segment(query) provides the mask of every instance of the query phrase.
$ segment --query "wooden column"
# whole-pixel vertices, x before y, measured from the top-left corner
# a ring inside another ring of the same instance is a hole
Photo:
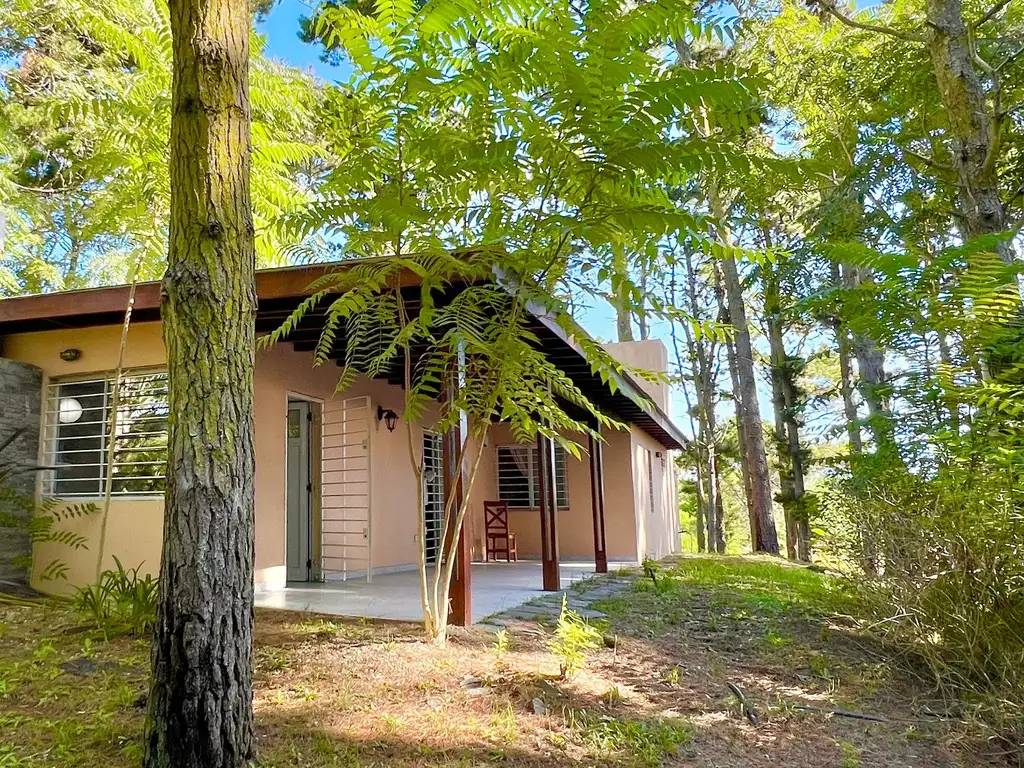
[[[603,454],[603,442],[591,434],[589,441],[589,453],[593,519],[595,561],[597,573],[607,573],[608,569],[605,524],[605,504]]]
[[[456,626],[468,626],[472,624],[471,549],[467,528],[468,513],[459,533],[456,546],[450,550],[456,559],[450,588],[449,623]],[[465,469],[465,459],[462,448],[468,430],[464,413],[457,426],[446,432],[442,440],[443,454],[444,488],[446,505],[454,518],[463,504]],[[455,370],[448,383],[450,393],[458,385],[459,374]],[[454,493],[455,499],[449,507],[447,503]],[[437,563],[435,567],[441,567],[441,563]],[[458,460],[463,455],[463,462]]]
[[[558,544],[556,520],[557,508],[555,481],[555,458],[554,441],[539,434],[538,440],[541,541],[543,572],[543,590],[548,591],[557,591],[561,589],[560,578]]]

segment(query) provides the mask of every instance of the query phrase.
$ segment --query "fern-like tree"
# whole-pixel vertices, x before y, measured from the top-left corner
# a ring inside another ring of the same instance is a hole
[[[324,186],[324,199],[293,219],[299,235],[328,230],[344,241],[349,254],[377,259],[323,279],[310,301],[269,341],[283,337],[309,308],[335,294],[315,357],[318,364],[341,351],[345,364],[342,389],[357,372],[373,376],[400,365],[406,382],[405,424],[414,423],[433,399],[441,398],[440,428],[468,425],[468,439],[460,452],[466,500],[491,423],[507,421],[519,440],[554,439],[578,455],[575,439],[614,426],[546,357],[530,327],[529,314],[546,314],[574,339],[612,386],[619,366],[575,325],[568,311],[569,296],[607,294],[613,278],[615,292],[639,296],[638,269],[621,269],[609,259],[624,242],[651,244],[671,233],[698,231],[696,221],[665,190],[689,181],[698,168],[729,164],[736,158],[715,138],[698,133],[694,122],[699,106],[734,124],[750,122],[750,88],[733,72],[708,68],[674,72],[666,58],[668,40],[706,32],[687,10],[669,2],[563,4],[530,3],[509,7],[476,2],[387,2],[369,8],[327,3],[316,16],[310,32],[335,54],[349,56],[356,70],[351,84],[328,100],[336,124],[330,134],[340,164]],[[448,496],[442,562],[431,584],[421,558],[421,588],[428,636],[445,640],[452,553],[468,508]],[[410,439],[410,460],[422,472],[422,457]],[[465,287],[453,299],[446,288],[455,282]],[[443,386],[454,375],[459,386]]]
[[[6,235],[0,255],[0,294],[36,292],[160,278],[166,265],[170,188],[168,172],[172,73],[171,27],[167,0],[75,0],[41,3],[30,0],[11,0],[0,5],[0,161],[0,201],[5,213]],[[330,163],[315,127],[320,90],[309,75],[267,59],[259,37],[253,36],[251,52],[254,171],[253,196],[258,261],[265,266],[281,264],[300,243],[284,239],[274,225],[281,215],[305,203],[321,169]]]

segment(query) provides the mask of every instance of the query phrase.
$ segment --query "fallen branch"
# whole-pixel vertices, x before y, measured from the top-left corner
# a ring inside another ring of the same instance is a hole
[[[807,705],[795,705],[794,708],[798,710],[807,711],[823,714],[827,714],[835,716],[868,721],[886,723],[891,721],[884,716],[846,711],[844,710],[824,708]]]

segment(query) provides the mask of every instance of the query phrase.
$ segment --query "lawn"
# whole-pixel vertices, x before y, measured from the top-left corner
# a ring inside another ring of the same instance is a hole
[[[571,681],[558,681],[559,660],[546,648],[551,629],[522,621],[498,636],[479,629],[459,630],[444,650],[422,643],[416,626],[265,610],[257,611],[255,706],[261,766],[687,765],[692,766],[938,766],[978,764],[981,759],[952,751],[953,729],[931,715],[925,691],[890,667],[880,650],[852,630],[841,582],[808,570],[752,558],[686,558],[664,564],[655,581],[638,574],[632,588],[596,605],[610,617],[599,625],[605,640]],[[141,757],[148,661],[147,638],[103,638],[65,603],[47,602],[29,606],[0,603],[0,766],[136,766]],[[875,718],[865,720],[831,714],[834,709]],[[730,682],[746,697],[742,708]]]

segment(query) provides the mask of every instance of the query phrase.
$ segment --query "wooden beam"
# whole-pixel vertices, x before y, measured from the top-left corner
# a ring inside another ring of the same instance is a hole
[[[595,560],[595,572],[600,573],[608,573],[605,516],[604,472],[603,461],[603,445],[601,440],[592,435],[589,438],[589,456],[592,500]]]
[[[538,434],[537,442],[539,458],[540,524],[543,574],[543,590],[548,591],[559,591],[561,587],[556,517],[557,513],[557,503],[555,481],[555,448],[553,439]]]

